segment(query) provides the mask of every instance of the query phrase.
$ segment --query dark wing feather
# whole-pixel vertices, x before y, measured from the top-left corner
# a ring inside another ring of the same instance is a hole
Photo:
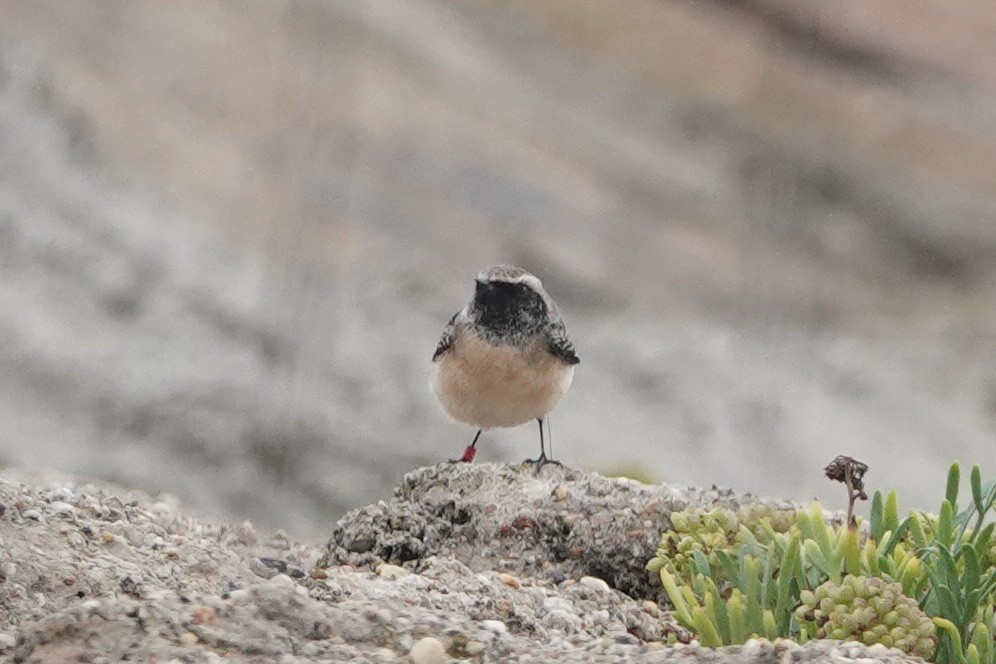
[[[546,330],[548,341],[548,348],[551,353],[562,360],[566,363],[571,365],[578,364],[580,360],[576,353],[574,345],[568,336],[563,321],[557,320],[550,323]]]
[[[458,314],[454,314],[451,318],[444,330],[432,357],[432,361],[436,360],[453,346],[455,339],[455,322]]]

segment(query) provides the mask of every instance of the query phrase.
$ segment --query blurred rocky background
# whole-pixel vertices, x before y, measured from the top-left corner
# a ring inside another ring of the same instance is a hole
[[[800,499],[837,495],[820,468],[840,452],[869,463],[868,486],[901,488],[915,507],[937,506],[948,462],[957,457],[996,470],[996,43],[996,9],[989,0],[844,0],[828,3],[811,0],[505,0],[175,0],[1,0],[0,5],[0,464],[24,468],[44,467],[179,496],[189,508],[209,516],[246,517],[319,541],[344,510],[384,497],[402,472],[459,454],[474,431],[445,421],[425,388],[432,349],[447,318],[470,297],[473,274],[488,264],[513,261],[536,272],[560,302],[583,362],[552,422],[556,456],[570,465]],[[514,461],[537,453],[535,427],[486,433],[479,459]]]

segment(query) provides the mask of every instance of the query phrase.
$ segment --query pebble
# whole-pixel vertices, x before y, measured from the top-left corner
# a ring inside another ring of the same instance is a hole
[[[394,662],[397,658],[397,654],[393,651],[385,647],[381,647],[375,651],[375,655],[378,660],[382,662]]]
[[[76,513],[76,508],[66,502],[58,501],[53,501],[51,504],[52,509],[56,512],[56,514],[69,516],[75,519]]]
[[[145,534],[138,528],[134,526],[126,526],[123,532],[124,537],[132,546],[139,547],[144,546],[148,540]]]
[[[187,645],[192,645],[197,644],[199,640],[196,634],[189,632],[184,632],[180,637],[181,642]]]
[[[444,646],[439,640],[433,637],[425,637],[416,642],[412,648],[409,654],[414,664],[445,664],[449,662],[449,657]]]
[[[250,520],[245,520],[236,528],[236,535],[237,541],[245,546],[255,546],[258,542],[258,535],[256,529]]]
[[[411,572],[400,566],[388,563],[384,563],[375,568],[378,575],[384,578],[392,580],[396,580],[407,575]]]
[[[464,647],[464,652],[469,656],[474,656],[480,653],[485,649],[486,645],[480,641],[474,640],[469,640]]]
[[[610,587],[607,582],[599,578],[591,576],[584,576],[579,579],[579,584],[583,585],[593,590],[600,592],[610,592]]]
[[[563,598],[556,596],[552,596],[545,599],[543,603],[543,608],[548,611],[559,611],[566,612],[571,610],[571,604]]]
[[[508,629],[505,623],[499,620],[489,620],[491,619],[481,621],[481,626],[486,630],[498,634],[503,634],[507,633]]]
[[[61,487],[54,490],[51,495],[52,500],[69,503],[75,500],[75,495],[73,491],[67,487]]]
[[[569,493],[566,487],[562,484],[558,484],[553,490],[552,494],[556,501],[561,502],[565,500],[568,497]]]
[[[251,571],[258,576],[265,579],[270,579],[283,572],[287,572],[287,567],[286,563],[278,559],[262,557],[254,557],[249,562],[249,566]]]
[[[167,503],[163,502],[156,502],[149,507],[149,511],[158,516],[164,518],[170,516],[171,512],[171,508]]]
[[[501,582],[510,587],[516,589],[520,588],[521,585],[519,580],[514,576],[510,574],[506,573],[499,573],[498,578]]]

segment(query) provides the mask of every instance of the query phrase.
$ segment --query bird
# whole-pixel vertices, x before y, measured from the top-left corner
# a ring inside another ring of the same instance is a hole
[[[541,451],[537,459],[526,459],[540,468],[547,463],[557,463],[546,452],[544,421],[549,426],[548,414],[572,385],[575,366],[580,360],[555,303],[536,276],[524,269],[508,265],[496,265],[477,274],[473,298],[463,309],[453,315],[444,330],[432,357],[431,389],[445,412],[454,420],[477,427],[477,433],[461,457],[452,462],[472,462],[482,430],[500,427],[514,427],[535,420],[539,423]]]

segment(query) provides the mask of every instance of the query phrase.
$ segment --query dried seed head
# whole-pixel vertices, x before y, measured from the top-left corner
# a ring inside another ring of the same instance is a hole
[[[867,464],[865,464],[845,455],[838,456],[824,469],[827,477],[832,480],[844,483],[848,483],[848,473],[850,476],[850,483],[853,488],[863,494],[863,477],[868,468]],[[866,500],[866,496],[862,495],[861,498]]]

